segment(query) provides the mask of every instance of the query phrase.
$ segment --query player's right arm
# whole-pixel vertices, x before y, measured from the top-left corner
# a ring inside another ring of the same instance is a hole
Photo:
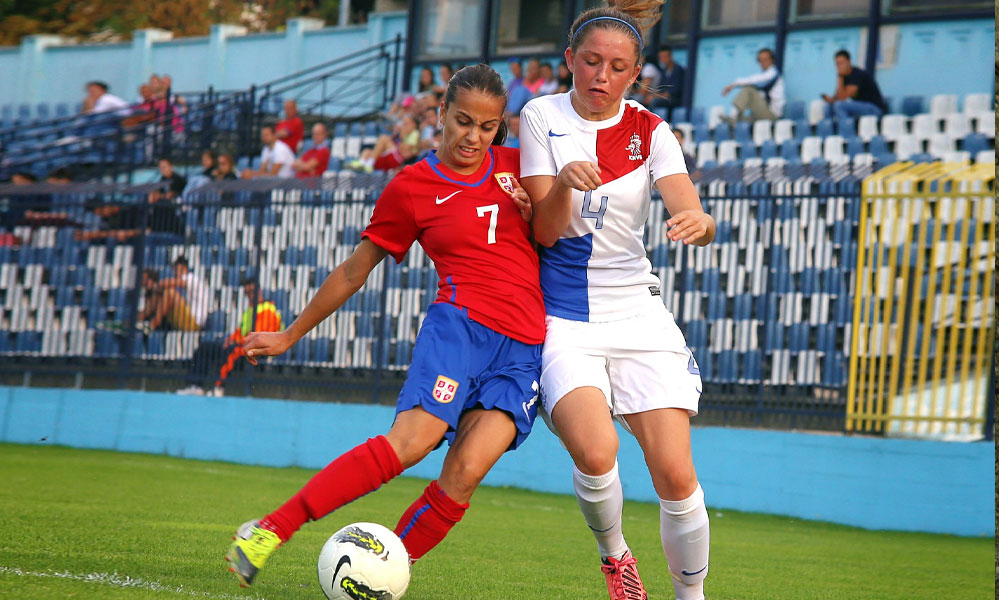
[[[362,239],[352,254],[329,275],[301,313],[289,327],[279,332],[255,332],[248,335],[243,344],[249,362],[255,365],[258,357],[279,355],[284,352],[342,305],[363,286],[372,270],[388,255],[388,251],[376,245],[368,239]]]
[[[572,217],[571,189],[588,191],[597,189],[601,184],[599,166],[589,161],[570,162],[558,171],[549,145],[552,138],[545,126],[543,118],[535,107],[527,105],[521,113],[521,175],[520,182],[530,198],[533,206],[532,226],[535,240],[546,247],[551,247],[568,227]]]

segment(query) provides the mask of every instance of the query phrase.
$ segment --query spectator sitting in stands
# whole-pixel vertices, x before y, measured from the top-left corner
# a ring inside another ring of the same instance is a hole
[[[572,79],[572,75],[564,61],[559,63],[557,79],[558,83],[557,93],[566,93],[571,89],[573,84]]]
[[[37,178],[32,173],[25,171],[20,171],[13,174],[11,178],[11,184],[16,185],[29,185],[37,182]]]
[[[292,166],[295,160],[295,155],[288,145],[276,138],[274,128],[266,126],[261,129],[261,139],[264,145],[261,154],[261,165],[259,170],[245,169],[240,176],[244,179],[265,177],[294,178],[294,170]]]
[[[523,71],[520,61],[515,60],[511,60],[509,64],[511,72],[513,76],[509,81],[507,85],[507,111],[513,113],[519,114],[523,107],[534,95],[524,86]]]
[[[83,102],[83,108],[82,112],[85,114],[92,114],[105,113],[113,111],[120,116],[128,116],[130,111],[128,103],[121,98],[109,93],[109,88],[106,83],[99,81],[92,81],[86,84],[85,89],[87,94]]]
[[[418,92],[423,93],[432,92],[436,84],[434,76],[433,70],[428,67],[423,67],[420,73],[418,87]]]
[[[330,156],[330,149],[327,137],[327,129],[323,123],[318,122],[313,125],[311,133],[314,146],[304,153],[300,159],[294,161],[292,166],[296,173],[296,177],[301,178],[321,177],[327,168]]]
[[[139,88],[140,101],[132,107],[131,115],[126,118],[122,121],[122,125],[127,128],[132,127],[155,120],[155,102],[153,98],[152,87],[148,84],[142,84]]]
[[[289,100],[284,101],[284,105],[285,118],[277,123],[275,131],[278,140],[283,141],[295,154],[299,151],[301,143],[304,137],[304,125],[298,113],[297,104],[294,100]]]
[[[0,197],[0,229],[8,231],[21,224],[26,212],[38,211],[37,200],[45,201],[34,195],[18,195]],[[16,186],[30,185],[36,183],[37,179],[32,173],[25,171],[14,172],[9,183]],[[0,246],[16,245],[6,234],[0,234],[4,239],[4,243],[0,243]]]
[[[439,80],[432,89],[435,94],[441,96],[445,93],[447,85],[454,73],[454,70],[451,65],[447,63],[444,63],[440,65],[438,72],[439,76]]]
[[[222,153],[218,155],[217,163],[217,167],[214,172],[214,177],[217,181],[230,180],[236,180],[238,177],[234,167],[235,162],[232,156],[227,153]]]
[[[519,119],[520,117],[518,113],[512,113],[508,112],[506,115],[507,129],[507,136],[503,145],[512,148],[519,148]]]
[[[177,392],[187,395],[206,395],[221,396],[224,382],[244,353],[243,340],[251,332],[274,332],[281,331],[283,326],[280,312],[272,302],[265,299],[252,278],[244,278],[241,283],[250,305],[241,316],[240,327],[222,342],[214,341],[202,341],[191,360],[188,373],[188,381],[192,382],[190,386]],[[210,379],[215,379],[211,392],[198,383],[206,384]]]
[[[150,202],[154,203],[160,199],[173,200],[179,197],[183,192],[187,183],[187,179],[175,171],[172,163],[168,157],[162,157],[157,160],[158,169],[161,175],[160,181],[168,184],[165,193],[161,191],[157,191],[151,192],[150,198]]]
[[[206,149],[202,152],[201,157],[202,175],[209,178],[214,179],[216,171],[216,158],[214,152]]]
[[[666,121],[672,121],[672,109],[680,105],[683,99],[685,72],[683,67],[673,61],[672,50],[668,44],[660,47],[655,61],[649,60],[642,69],[641,76],[645,89],[645,93],[642,101],[644,105],[650,108],[667,108]]]
[[[837,74],[837,86],[833,97],[823,93],[822,98],[831,105],[831,112],[835,117],[843,119],[867,115],[881,116],[886,112],[887,108],[877,84],[873,77],[865,71],[852,65],[850,52],[840,49],[835,55],[835,62]]]
[[[685,136],[683,130],[679,129],[673,129],[672,131],[678,142],[682,151],[687,171],[692,180],[695,176],[695,172],[699,174],[696,169],[696,162],[695,157],[688,153],[684,145],[685,141]]]
[[[375,170],[389,171],[403,165],[418,155],[420,142],[420,133],[415,116],[406,116],[398,126],[394,137],[383,135],[379,137],[374,147],[363,150],[360,158],[347,164],[348,169],[361,170],[369,173]]]
[[[186,257],[180,256],[173,262],[174,276],[160,281],[157,272],[152,269],[146,269],[143,273],[142,283],[145,294],[145,305],[137,316],[137,321],[148,321],[148,331],[154,331],[158,329],[169,329],[183,331],[198,331],[203,326],[210,308],[207,285],[190,270]]]
[[[539,95],[539,90],[544,83],[544,81],[541,76],[540,61],[536,58],[532,58],[527,61],[523,82],[523,86],[530,92],[532,97]]]
[[[763,72],[737,79],[722,90],[722,95],[726,95],[735,87],[741,87],[740,91],[733,100],[735,111],[732,117],[723,116],[722,119],[732,125],[738,120],[747,120],[752,121],[764,119],[775,120],[781,117],[785,103],[784,84],[782,76],[776,66],[773,51],[765,47],[759,51],[756,58]],[[744,113],[749,110],[748,118]]]
[[[536,95],[540,96],[553,94],[557,92],[559,84],[556,78],[555,78],[553,69],[550,63],[546,62],[540,64],[540,75],[542,82]]]

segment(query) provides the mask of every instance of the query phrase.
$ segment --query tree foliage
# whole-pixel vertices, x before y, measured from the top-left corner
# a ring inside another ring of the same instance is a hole
[[[209,34],[211,25],[215,23],[231,23],[244,25],[251,31],[280,30],[289,18],[300,16],[320,17],[330,23],[336,23],[340,0],[259,0],[252,2],[241,0],[170,0],[162,2],[144,3],[128,0],[0,0],[0,45],[17,45],[25,35],[42,34],[59,34],[83,41],[116,41],[130,39],[134,30],[146,28],[158,28],[172,31],[175,37],[200,36]]]

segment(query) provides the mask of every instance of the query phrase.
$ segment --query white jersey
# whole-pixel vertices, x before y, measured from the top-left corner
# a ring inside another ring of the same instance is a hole
[[[593,192],[571,191],[572,215],[568,228],[551,248],[543,248],[540,261],[540,280],[548,315],[579,321],[612,321],[643,313],[654,303],[662,306],[658,279],[653,273],[644,245],[644,230],[649,214],[653,183],[662,177],[687,172],[682,151],[668,124],[636,102],[624,100],[618,115],[603,121],[586,121],[572,108],[568,92],[532,99],[521,112],[521,178],[541,175],[556,176],[563,166],[573,161],[590,161],[600,166],[602,185]]]

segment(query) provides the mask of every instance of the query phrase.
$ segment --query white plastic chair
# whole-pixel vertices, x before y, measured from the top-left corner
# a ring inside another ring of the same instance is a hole
[[[727,140],[719,143],[717,147],[717,160],[719,164],[724,164],[730,161],[738,160],[738,142],[731,140]]]
[[[957,112],[957,96],[953,94],[939,94],[931,97],[930,106],[930,114],[941,117],[953,112]]]
[[[931,114],[918,114],[913,118],[912,125],[912,129],[911,133],[922,139],[929,139],[939,133],[938,123],[939,117]]]
[[[983,134],[991,139],[995,139],[995,112],[991,111],[989,112],[976,113],[974,117],[975,123],[975,132]]]
[[[793,121],[789,119],[781,119],[774,122],[773,140],[779,145],[785,141],[794,137],[793,132]]]
[[[754,144],[758,146],[764,142],[772,138],[772,134],[771,130],[772,122],[768,120],[762,119],[754,122],[752,129],[752,136]]]
[[[908,133],[908,119],[905,115],[897,114],[892,114],[882,117],[881,124],[881,131],[886,140],[893,141],[898,139]]]
[[[712,141],[705,141],[698,144],[697,149],[697,166],[700,167],[709,161],[716,161],[716,144]]]
[[[908,134],[896,139],[895,152],[899,160],[907,160],[911,155],[922,153],[922,140],[916,135]]]
[[[971,162],[971,154],[966,151],[953,151],[941,155],[941,159],[946,162],[967,163]]]
[[[971,132],[971,116],[967,113],[952,113],[946,116],[944,123],[944,131],[953,138],[961,138]]]
[[[935,157],[942,157],[956,150],[954,139],[947,134],[937,134],[929,139],[928,152]]]
[[[823,138],[812,136],[802,139],[801,150],[801,159],[803,163],[810,163],[813,159],[822,157],[823,153]]]
[[[975,156],[975,163],[986,163],[993,164],[995,161],[995,149],[986,149],[978,152]]]
[[[845,141],[842,136],[835,135],[831,136],[827,136],[824,140],[822,153],[824,158],[828,161],[833,161],[841,158],[845,155],[844,148]]]
[[[857,131],[858,136],[866,142],[869,142],[872,137],[879,135],[878,122],[878,117],[873,115],[865,115],[858,118]]]
[[[826,109],[827,103],[821,99],[817,99],[810,102],[808,115],[809,121],[813,126],[826,117]]]
[[[987,94],[968,94],[965,98],[963,112],[969,114],[992,111],[992,95],[985,93]]]
[[[716,105],[709,108],[708,121],[709,128],[714,129],[714,127],[721,123],[721,116],[726,114],[726,107],[724,106]]]

